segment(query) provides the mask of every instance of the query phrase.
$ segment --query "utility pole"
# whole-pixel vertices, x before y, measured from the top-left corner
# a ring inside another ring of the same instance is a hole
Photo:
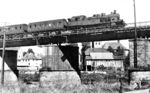
[[[134,24],[135,28],[134,31],[135,29],[134,34],[134,68],[137,68],[137,35],[136,22],[136,11],[135,0],[133,0],[134,5],[133,3],[134,9]]]
[[[5,59],[4,61],[5,57],[5,45],[6,35],[5,28],[3,28],[3,33],[4,31],[3,38],[3,45],[2,58],[2,66],[1,79],[1,84],[3,87],[4,83],[4,63]]]

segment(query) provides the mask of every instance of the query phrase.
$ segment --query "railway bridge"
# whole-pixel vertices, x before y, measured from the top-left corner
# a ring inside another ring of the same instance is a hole
[[[62,33],[58,34],[52,34],[48,33],[51,31],[44,32],[42,31],[35,33],[25,33],[21,38],[17,38],[21,36],[15,35],[10,38],[9,36],[9,39],[6,35],[6,47],[13,47],[26,46],[41,45],[54,44],[69,43],[88,42],[99,41],[114,40],[129,39],[133,39],[134,37],[134,28],[133,24],[129,24],[125,27],[119,28],[111,28],[113,29],[108,28],[102,29],[94,27],[85,28],[79,29],[70,29],[69,31],[63,30]],[[73,74],[72,74],[69,72],[57,72],[61,70],[64,71],[72,71],[74,68],[79,75],[80,73],[78,66],[79,65],[77,61],[76,63],[77,59],[78,61],[77,48],[69,47],[71,46],[63,47],[59,46],[60,50],[63,55],[62,57],[58,57],[62,63],[58,62],[54,63],[56,69],[52,69],[50,70],[55,70],[55,72],[51,73],[46,72],[41,75],[43,75],[50,78],[55,76],[58,77],[67,76],[67,77],[64,78],[73,77],[77,77],[77,75]],[[8,67],[13,67],[13,72],[17,70],[17,64],[16,51],[12,53],[9,53],[9,51],[6,51],[6,56],[7,56],[5,60]],[[150,25],[146,25],[140,26],[137,25],[137,37],[140,38],[150,37]],[[0,36],[0,46],[2,49],[3,45],[3,36]],[[46,78],[47,79],[43,81],[41,80],[42,83],[46,81],[47,82],[51,82],[50,80]],[[17,73],[19,72],[15,72],[16,76],[18,76]],[[73,78],[78,81],[79,83],[79,79],[77,79]],[[16,56],[12,56],[13,53]],[[65,61],[67,58],[68,62]],[[57,81],[56,78],[54,82]],[[7,73],[4,73],[8,76],[10,76],[6,74]],[[72,78],[69,80],[72,81]],[[77,52],[76,53],[76,54],[73,53]],[[74,33],[69,33],[72,32]],[[62,76],[59,75],[61,74]],[[68,75],[73,75],[71,76]],[[11,56],[11,60],[10,58]]]
[[[24,36],[20,38],[16,38],[17,36],[17,35],[11,38],[6,39],[6,47],[13,47],[24,46],[41,45],[52,44],[69,43],[86,42],[99,41],[114,40],[129,39],[133,39],[134,37],[134,24],[130,23],[132,24],[127,24],[127,26],[126,27],[118,28],[107,28],[101,29],[92,27],[92,28],[76,29],[72,29],[68,31],[65,30],[60,33],[59,35],[55,34],[49,34],[50,31],[44,32],[43,31],[35,33],[27,33],[26,32],[25,37]],[[150,25],[148,25],[150,22],[140,22],[142,23],[137,23],[137,38],[143,37],[141,38],[150,37]],[[2,35],[0,38],[0,47],[2,47],[3,39],[2,41],[3,37]],[[69,33],[72,32],[74,33]]]

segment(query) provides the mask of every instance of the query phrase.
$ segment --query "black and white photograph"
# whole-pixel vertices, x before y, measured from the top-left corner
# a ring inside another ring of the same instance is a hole
[[[150,0],[0,0],[0,93],[150,93],[150,39],[149,41],[150,33],[150,14],[148,10],[150,7]]]

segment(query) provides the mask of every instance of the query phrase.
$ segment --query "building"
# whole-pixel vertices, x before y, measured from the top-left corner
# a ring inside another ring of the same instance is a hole
[[[113,53],[103,48],[90,48],[86,50],[85,53],[84,71],[85,70],[87,71],[88,70],[92,71],[90,70],[96,70],[94,69],[100,66],[103,66],[107,68],[110,67],[117,68],[115,69],[119,68],[123,69],[124,68],[123,65],[123,59],[119,59],[115,58],[114,57]]]
[[[44,54],[45,56],[45,51],[43,50],[47,50],[43,47],[42,49],[42,47],[34,46],[32,47],[21,47],[18,51],[17,66],[18,70],[28,69],[31,70],[37,70],[37,71],[41,68],[42,64],[42,58]]]

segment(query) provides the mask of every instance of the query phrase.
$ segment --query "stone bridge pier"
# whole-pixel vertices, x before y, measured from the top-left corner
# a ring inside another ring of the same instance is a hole
[[[137,66],[139,67],[135,68],[134,67],[134,41],[132,40],[130,40],[129,44],[130,52],[130,56],[129,67],[132,69],[129,69],[130,84],[132,85],[132,84],[136,85],[135,87],[141,88],[145,86],[150,84],[149,82],[150,78],[149,79],[150,75],[150,40],[148,39],[142,38],[138,38],[137,41]],[[148,82],[145,85],[141,82]]]
[[[69,88],[72,88],[80,84],[81,83],[80,78],[79,60],[79,55],[78,50],[79,48],[75,46],[68,45],[66,46],[55,46],[49,47],[48,51],[49,51],[47,56],[44,57],[42,62],[43,62],[42,66],[43,68],[40,72],[40,83],[41,87],[47,87],[54,86],[61,89],[62,88],[66,86]]]
[[[149,68],[150,70],[150,40],[148,39],[142,38],[138,38],[137,41],[137,62],[138,68],[148,69]],[[133,40],[131,40],[129,41],[130,55],[130,66],[131,68],[134,67],[134,44]]]

